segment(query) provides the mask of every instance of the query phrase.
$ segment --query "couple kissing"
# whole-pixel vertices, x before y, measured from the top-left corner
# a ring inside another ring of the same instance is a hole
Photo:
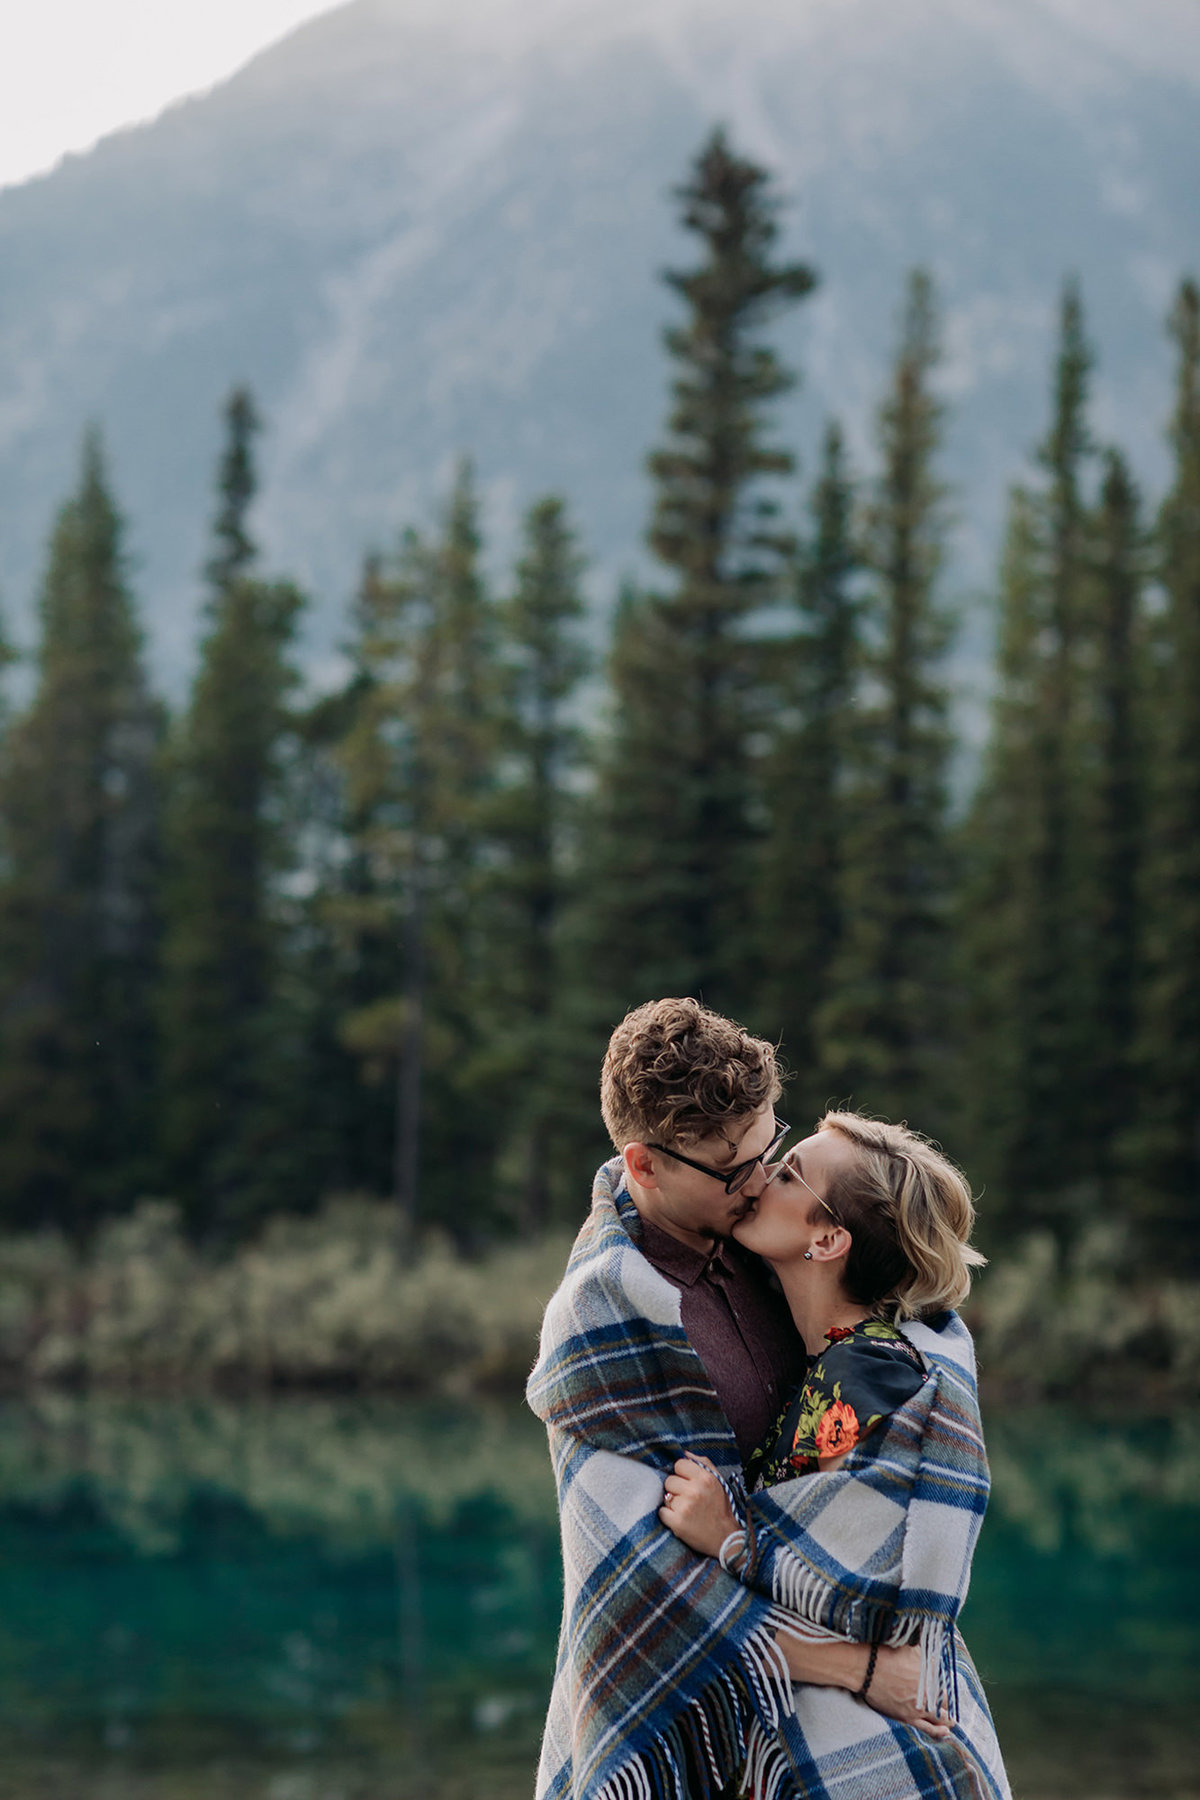
[[[957,1313],[981,1257],[970,1244],[974,1207],[965,1177],[919,1133],[847,1112],[830,1112],[797,1144],[776,1112],[782,1088],[772,1046],[688,998],[654,1001],[631,1012],[612,1034],[601,1076],[601,1111],[617,1154],[597,1172],[590,1209],[546,1318],[527,1400],[547,1426],[562,1523],[565,1611],[538,1776],[537,1800],[698,1800],[747,1793],[759,1800],[1001,1800],[1010,1794],[985,1697],[956,1624],[989,1491],[970,1336]]]

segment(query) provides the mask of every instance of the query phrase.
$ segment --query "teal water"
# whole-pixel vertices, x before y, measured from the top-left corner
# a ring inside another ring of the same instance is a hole
[[[213,1800],[506,1800],[527,1794],[555,1648],[560,1574],[552,1488],[541,1429],[518,1405],[443,1409],[398,1403],[309,1400],[197,1404],[52,1397],[0,1406],[0,1795],[5,1800]],[[1199,1797],[1192,1701],[1200,1656],[1200,1548],[1194,1526],[1200,1467],[1200,1415],[1115,1424],[1050,1407],[989,1421],[995,1487],[963,1626],[992,1697],[1018,1794]]]

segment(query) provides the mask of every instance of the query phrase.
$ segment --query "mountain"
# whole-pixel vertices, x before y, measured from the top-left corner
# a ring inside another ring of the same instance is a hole
[[[788,200],[785,246],[817,264],[822,288],[778,334],[805,379],[782,413],[781,432],[809,453],[827,411],[841,413],[864,464],[905,270],[919,260],[933,269],[944,302],[961,585],[986,573],[1005,488],[1044,425],[1057,293],[1068,270],[1080,274],[1099,357],[1097,430],[1126,444],[1150,489],[1162,478],[1171,363],[1161,323],[1179,274],[1200,262],[1197,162],[1200,10],[1185,0],[825,0],[380,0],[357,0],[304,26],[216,89],[0,195],[0,598],[25,625],[50,514],[72,481],[84,422],[101,422],[132,531],[136,578],[160,671],[176,684],[191,652],[222,398],[235,379],[252,383],[267,421],[258,530],[270,565],[298,576],[316,596],[309,643],[317,662],[337,640],[362,551],[427,513],[461,450],[477,459],[496,555],[506,551],[520,509],[545,488],[566,491],[604,576],[639,564],[647,495],[641,462],[663,419],[667,377],[659,336],[673,303],[658,274],[683,253],[669,190],[715,120],[777,173]]]

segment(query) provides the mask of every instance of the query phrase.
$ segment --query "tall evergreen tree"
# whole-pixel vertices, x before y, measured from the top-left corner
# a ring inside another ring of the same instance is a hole
[[[395,985],[351,1012],[344,1024],[344,1040],[370,1065],[391,1067],[396,1081],[393,1188],[403,1220],[442,1216],[458,1234],[469,1236],[492,1206],[492,1156],[500,1134],[503,1084],[486,1024],[496,943],[496,845],[492,808],[499,740],[495,608],[480,574],[477,504],[470,467],[460,467],[439,538],[433,544],[409,532],[394,563],[378,567],[363,592],[362,699],[343,750],[358,851],[370,861],[369,887],[357,906],[360,928],[376,936],[390,921],[397,945]]]
[[[1040,1000],[1033,1053],[1028,1064],[1029,1087],[1024,1134],[1025,1178],[1042,1194],[1062,1184],[1064,1156],[1083,1150],[1089,1123],[1088,1083],[1095,1004],[1086,885],[1089,876],[1087,734],[1084,664],[1090,644],[1089,595],[1089,505],[1083,482],[1094,451],[1086,415],[1092,355],[1085,336],[1082,301],[1071,283],[1064,293],[1052,424],[1038,455],[1045,481],[1040,505],[1045,613],[1038,740],[1040,801],[1045,814],[1037,873],[1042,950],[1032,981]]]
[[[893,380],[879,417],[882,467],[865,520],[863,543],[873,637],[865,659],[871,694],[861,710],[842,876],[844,926],[830,981],[830,998],[818,1015],[820,1059],[834,1090],[895,1119],[913,1114],[937,1130],[942,1117],[948,1042],[948,849],[946,824],[947,698],[937,667],[948,643],[949,623],[935,596],[945,534],[943,491],[935,471],[942,410],[931,386],[939,349],[930,280],[918,270],[910,280]]]
[[[0,798],[4,861],[0,908],[0,1114],[6,1147],[0,1179],[0,1206],[10,1224],[54,1222],[82,1234],[106,1213],[128,1205],[155,1180],[151,1096],[155,1051],[150,1004],[157,946],[158,793],[154,771],[162,720],[146,686],[140,634],[125,581],[121,523],[109,491],[99,438],[92,432],[85,438],[79,487],[55,524],[41,596],[37,686],[30,708],[9,732]]]
[[[577,717],[578,692],[591,661],[579,629],[585,613],[580,587],[582,564],[562,499],[547,496],[529,509],[514,590],[499,615],[508,676],[500,729],[508,776],[497,795],[494,816],[497,844],[504,858],[497,897],[503,904],[506,954],[495,962],[496,1039],[507,1051],[509,1069],[504,1171],[519,1189],[518,1209],[525,1228],[544,1227],[551,1212],[555,1169],[563,1167],[563,1099],[560,1072],[571,1063],[571,987],[576,978],[564,955],[564,923],[574,890],[576,796],[571,785],[582,764],[582,735]]]
[[[227,440],[219,471],[216,549],[209,566],[208,629],[189,706],[171,748],[164,965],[160,1015],[163,1038],[163,1135],[171,1181],[196,1231],[225,1235],[243,1230],[269,1208],[303,1198],[291,1185],[299,1172],[285,1095],[295,1047],[280,1012],[282,937],[279,882],[292,857],[285,828],[288,747],[296,726],[292,710],[297,673],[289,657],[302,600],[292,585],[255,579],[247,515],[254,495],[253,436],[258,427],[249,395],[237,389],[226,407]]]
[[[214,548],[205,571],[214,594],[219,597],[229,592],[240,578],[247,574],[258,552],[248,533],[248,516],[258,487],[253,444],[262,427],[249,389],[239,386],[232,391],[225,407],[226,436],[218,476],[218,507],[213,523]]]
[[[861,664],[859,565],[853,530],[853,490],[840,426],[831,421],[825,433],[820,470],[812,495],[810,532],[799,557],[796,585],[798,634],[775,646],[766,783],[768,822],[759,892],[765,983],[759,1015],[781,1025],[785,1052],[793,1073],[792,1108],[808,1117],[828,1098],[815,1025],[817,1012],[829,999],[829,979],[844,933],[845,844],[855,704]]]
[[[755,871],[755,747],[762,654],[749,628],[766,601],[779,599],[790,546],[763,478],[787,474],[793,459],[765,439],[767,408],[793,381],[763,337],[764,325],[814,285],[807,266],[774,261],[778,212],[764,170],[735,155],[719,131],[705,144],[681,193],[683,223],[703,247],[699,265],[666,278],[687,305],[687,319],[664,335],[676,367],[668,444],[648,461],[658,489],[648,542],[675,578],[672,592],[630,599],[622,609],[613,659],[614,726],[603,771],[598,823],[605,845],[605,873],[597,877],[598,934],[613,1007],[653,992],[694,992],[727,1009],[742,1010],[754,996],[751,889]]]
[[[1182,283],[1170,321],[1178,357],[1176,397],[1171,432],[1175,475],[1158,520],[1159,575],[1167,604],[1160,625],[1152,749],[1153,776],[1145,905],[1148,973],[1140,1034],[1141,1106],[1134,1146],[1139,1174],[1137,1215],[1146,1251],[1194,1267],[1200,1263],[1200,288],[1189,279]]]
[[[1094,748],[1095,786],[1091,861],[1093,982],[1096,996],[1096,1019],[1090,1060],[1093,1151],[1102,1204],[1115,1209],[1116,1149],[1134,1107],[1138,969],[1142,930],[1139,900],[1145,806],[1143,582],[1144,550],[1137,492],[1124,459],[1115,449],[1106,452],[1101,495],[1094,522]]]
[[[396,1179],[396,1061],[400,1030],[398,997],[403,987],[399,875],[407,823],[398,817],[387,732],[394,697],[384,690],[383,671],[395,651],[389,578],[381,556],[367,556],[353,610],[349,678],[342,688],[316,701],[304,720],[304,759],[311,791],[306,814],[317,840],[310,852],[309,952],[314,1018],[313,1039],[324,1052],[320,1105],[329,1124],[328,1186],[338,1191],[388,1193]]]
[[[1001,587],[1000,685],[987,764],[967,832],[972,870],[965,926],[976,1006],[970,1077],[975,1135],[988,1148],[981,1169],[1008,1230],[1050,1221],[1066,1239],[1098,1176],[1096,1135],[1098,968],[1096,953],[1097,803],[1097,596],[1093,510],[1086,487],[1093,450],[1086,416],[1091,359],[1078,290],[1070,283],[1063,296],[1050,428],[1036,455],[1042,479],[1015,494]]]
[[[1019,1157],[1030,1094],[1027,1060],[1037,1036],[1040,1001],[1036,981],[1043,951],[1031,936],[1037,916],[1045,814],[1040,804],[1040,667],[1043,615],[1036,500],[1026,487],[1011,491],[999,577],[995,691],[981,777],[963,830],[963,874],[956,913],[967,999],[964,1137],[973,1148],[973,1176],[985,1185],[992,1201],[985,1219],[991,1230],[1020,1229],[1037,1211],[1023,1204]]]

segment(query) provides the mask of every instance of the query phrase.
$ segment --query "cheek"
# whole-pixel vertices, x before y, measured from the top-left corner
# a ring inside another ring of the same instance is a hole
[[[763,1228],[774,1235],[791,1236],[802,1224],[802,1208],[797,1205],[795,1197],[775,1189],[767,1191],[759,1203],[756,1215]]]

